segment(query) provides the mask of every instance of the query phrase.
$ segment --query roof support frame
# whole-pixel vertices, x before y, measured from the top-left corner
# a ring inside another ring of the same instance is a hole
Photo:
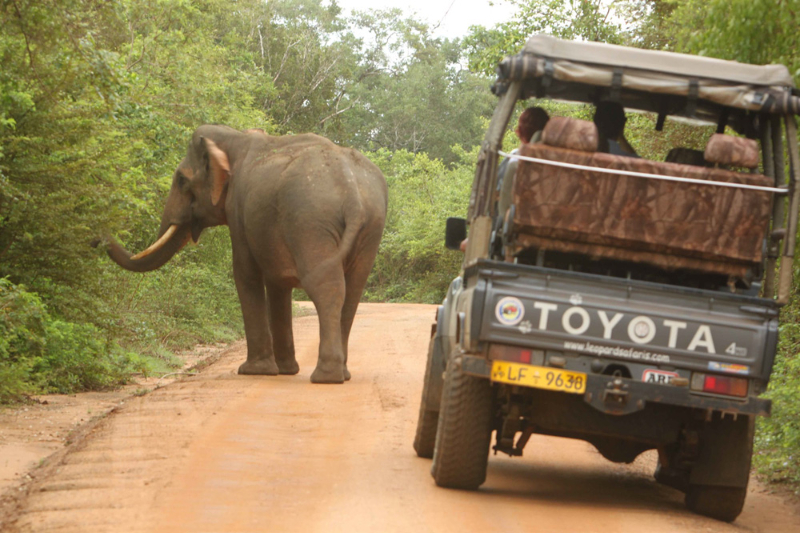
[[[490,214],[492,194],[496,187],[498,150],[501,146],[503,137],[522,88],[522,82],[516,81],[510,84],[500,99],[491,120],[479,153],[467,218],[471,220],[477,216]]]
[[[779,242],[776,238],[776,230],[782,226],[782,214],[779,220],[776,215],[778,211],[782,212],[785,199],[781,197],[773,197],[773,208],[772,225],[767,236],[767,250],[765,264],[763,295],[768,298],[774,298],[775,292],[775,271],[780,250]],[[778,182],[775,170],[777,155],[775,151],[775,137],[781,135],[779,118],[775,120],[767,114],[762,114],[760,118],[763,168],[764,175],[772,178],[775,186],[780,187],[783,183]],[[778,138],[777,144],[783,145]],[[777,133],[775,127],[777,123]]]
[[[788,216],[786,227],[786,233],[783,239],[783,249],[778,278],[778,295],[777,300],[779,304],[784,305],[788,303],[792,291],[793,263],[798,225],[798,218],[800,207],[800,155],[798,155],[797,124],[794,115],[784,115],[789,158],[789,193]]]

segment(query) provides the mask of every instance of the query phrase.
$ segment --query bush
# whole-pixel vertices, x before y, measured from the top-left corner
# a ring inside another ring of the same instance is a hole
[[[148,372],[166,365],[123,351],[118,344],[106,340],[106,334],[94,324],[76,323],[52,317],[39,296],[20,285],[14,285],[5,277],[0,282],[0,403],[20,401],[29,395],[54,392],[63,393],[105,389],[124,383],[132,372]]]
[[[53,319],[45,328],[45,346],[42,354],[36,358],[31,370],[41,392],[68,393],[82,391],[103,389],[125,382],[128,370],[124,364],[114,358],[115,349],[109,350],[102,338],[102,332],[90,324],[77,324]]]
[[[446,217],[465,216],[472,182],[477,151],[468,152],[456,147],[453,152],[459,161],[449,166],[422,153],[381,150],[368,155],[386,176],[389,193],[389,205],[385,230],[376,261],[366,289],[366,299],[373,301],[400,301],[438,303],[443,299],[450,282],[458,273],[464,255],[444,248],[444,233]]]
[[[772,417],[759,419],[756,440],[756,449],[755,464],[759,472],[774,482],[786,483],[800,494],[800,404],[797,399],[800,398],[800,358],[796,355],[800,349],[800,303],[796,299],[783,310],[779,351],[775,364],[767,395],[773,402]]]
[[[18,400],[35,390],[29,379],[34,359],[41,354],[45,343],[45,323],[47,319],[47,313],[38,295],[25,291],[24,288],[13,285],[7,278],[0,278],[0,403]]]
[[[187,246],[162,268],[146,274],[126,272],[105,259],[108,268],[104,282],[109,291],[106,313],[110,319],[106,326],[113,336],[126,348],[155,357],[164,350],[182,350],[203,342],[231,341],[242,337],[243,329],[240,307],[232,275],[230,239],[227,228],[222,227],[204,231],[197,246]]]

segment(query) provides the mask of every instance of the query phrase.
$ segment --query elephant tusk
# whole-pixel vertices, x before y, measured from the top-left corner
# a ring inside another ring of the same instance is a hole
[[[136,260],[141,259],[147,256],[161,248],[166,242],[168,242],[180,226],[173,224],[168,229],[158,240],[145,250],[131,257],[131,260]]]

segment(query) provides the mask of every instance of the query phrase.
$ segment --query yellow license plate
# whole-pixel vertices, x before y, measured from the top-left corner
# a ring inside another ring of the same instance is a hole
[[[491,380],[495,382],[572,393],[583,393],[586,388],[586,374],[547,367],[543,367],[502,361],[494,361],[492,367]]]

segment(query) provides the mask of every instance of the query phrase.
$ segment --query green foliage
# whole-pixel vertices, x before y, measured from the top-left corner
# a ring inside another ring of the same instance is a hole
[[[452,150],[458,162],[449,167],[438,160],[432,160],[425,154],[413,154],[404,150],[393,152],[383,149],[369,155],[386,177],[389,189],[389,209],[383,240],[367,287],[366,298],[375,301],[408,301],[438,303],[443,299],[450,282],[458,273],[463,258],[462,254],[444,248],[444,230],[446,217],[463,216],[472,182],[477,151],[467,152],[457,147]]]
[[[787,66],[796,80],[800,79],[800,55],[796,52],[800,46],[800,35],[797,31],[800,20],[800,6],[795,0],[674,0],[677,6],[671,16],[670,25],[680,49],[692,53],[756,64],[779,63]]]
[[[376,155],[391,176],[393,194],[407,206],[394,211],[378,277],[371,290],[377,298],[435,301],[458,268],[459,255],[443,251],[440,234],[444,216],[462,211],[473,172],[461,161],[478,140],[493,103],[483,79],[463,70],[460,44],[432,38],[428,27],[395,11],[367,12],[345,20],[336,4],[323,5],[320,0],[238,1],[234,11],[225,0],[120,0],[98,4],[89,0],[44,1],[20,0],[0,5],[0,54],[4,66],[0,76],[0,271],[5,278],[2,355],[2,402],[33,393],[103,388],[120,382],[129,371],[148,373],[175,365],[169,352],[203,341],[231,340],[242,335],[239,307],[231,274],[229,238],[225,229],[205,232],[198,247],[188,247],[161,270],[144,276],[122,271],[88,243],[103,233],[112,233],[130,249],[141,250],[153,240],[171,174],[182,157],[190,132],[201,123],[223,123],[239,128],[260,127],[271,133],[318,131],[338,141],[366,149],[385,148]],[[428,202],[418,202],[410,187],[428,186]],[[408,260],[414,269],[401,277],[399,265]],[[454,163],[452,169],[434,158]]]
[[[800,359],[797,355],[800,350],[800,302],[795,298],[792,303],[783,310],[781,320],[779,356],[776,360],[767,396],[773,400],[772,417],[759,420],[756,444],[755,464],[759,471],[772,481],[786,483],[800,492],[800,403]]]
[[[621,25],[627,22],[622,16],[621,5],[627,3],[598,0],[541,0],[533,2],[527,2],[520,0],[507,0],[514,9],[514,14],[508,22],[502,23],[491,29],[473,26],[465,42],[469,55],[469,62],[471,70],[493,76],[496,65],[505,56],[518,53],[531,36],[542,33],[565,39],[576,39],[621,44],[623,31]]]
[[[362,55],[368,59],[358,71],[358,78],[355,83],[351,81],[344,97],[350,107],[339,118],[338,126],[326,126],[324,133],[341,142],[365,150],[386,149],[394,151],[401,150],[417,153],[424,151],[429,157],[451,163],[457,160],[451,148],[455,145],[468,150],[482,138],[483,119],[490,117],[494,106],[494,98],[488,90],[488,80],[463,68],[463,48],[460,42],[432,38],[427,27],[411,19],[403,19],[397,10],[357,15],[356,28],[367,36],[361,40]],[[381,48],[375,43],[388,43]]]
[[[690,148],[697,150],[704,150],[709,137],[716,131],[714,126],[695,126],[669,120],[665,123],[664,130],[660,132],[655,131],[657,115],[653,113],[629,114],[625,130],[625,137],[635,149],[639,155],[645,158],[660,161],[664,161],[671,148],[678,147]]]
[[[671,35],[676,29],[676,24],[671,17],[679,0],[541,0],[530,2],[519,0],[506,0],[514,9],[514,13],[508,21],[490,29],[474,25],[465,41],[471,70],[493,76],[497,64],[505,56],[518,53],[531,36],[542,33],[565,39],[600,42],[655,49],[670,49],[674,40]],[[699,19],[692,22],[693,26],[703,21]]]
[[[69,392],[101,389],[124,382],[132,367],[122,353],[117,346],[108,347],[100,329],[88,324],[76,324],[52,318],[40,298],[23,287],[11,283],[7,278],[2,278],[0,285],[0,403],[18,400],[33,392]]]
[[[238,128],[258,126],[274,132],[271,117],[252,105],[256,92],[272,86],[268,77],[243,49],[238,16],[223,1],[189,2],[178,0],[97,3],[86,0],[39,2],[21,1],[0,4],[0,57],[4,58],[0,81],[0,271],[18,291],[17,306],[26,298],[40,298],[19,309],[37,310],[47,317],[36,329],[17,312],[5,325],[17,344],[28,338],[30,345],[0,360],[4,402],[33,392],[83,390],[117,384],[129,371],[148,372],[175,364],[164,353],[164,347],[183,348],[194,342],[228,339],[239,336],[241,319],[231,309],[236,295],[230,279],[230,254],[226,240],[204,235],[204,243],[168,266],[153,279],[139,278],[110,265],[104,253],[88,245],[102,233],[115,233],[136,250],[146,246],[157,226],[170,175],[181,158],[190,132],[202,122],[224,122]],[[125,305],[140,300],[148,302],[130,313]],[[132,334],[137,324],[146,335]]]
[[[0,278],[0,403],[21,398],[33,389],[28,380],[33,359],[41,353],[45,343],[44,329],[47,315],[41,300],[38,296],[12,284],[7,278]]]
[[[198,343],[209,341],[231,341],[240,337],[243,332],[238,300],[232,277],[230,239],[226,228],[216,228],[203,234],[197,246],[187,247],[163,268],[145,275],[129,273],[119,276],[115,265],[107,272],[106,285],[109,290],[106,313],[115,320],[108,326],[124,345],[137,345],[139,352],[158,357],[164,347],[171,349],[186,349]]]
[[[123,382],[127,376],[125,365],[118,365],[113,359],[112,351],[107,350],[101,331],[90,324],[78,324],[52,319],[45,328],[45,345],[41,355],[34,362],[31,371],[41,391],[65,393],[89,390],[98,390]]]
[[[269,2],[255,8],[249,20],[243,17],[241,23],[246,24],[250,38],[246,43],[254,62],[269,81],[256,93],[258,97],[254,104],[270,114],[282,132],[296,132],[313,131],[336,116],[339,107],[331,111],[332,100],[338,106],[357,67],[357,41],[347,30],[347,23],[341,16],[341,10],[335,3],[325,6],[317,0],[286,0],[278,2]]]

